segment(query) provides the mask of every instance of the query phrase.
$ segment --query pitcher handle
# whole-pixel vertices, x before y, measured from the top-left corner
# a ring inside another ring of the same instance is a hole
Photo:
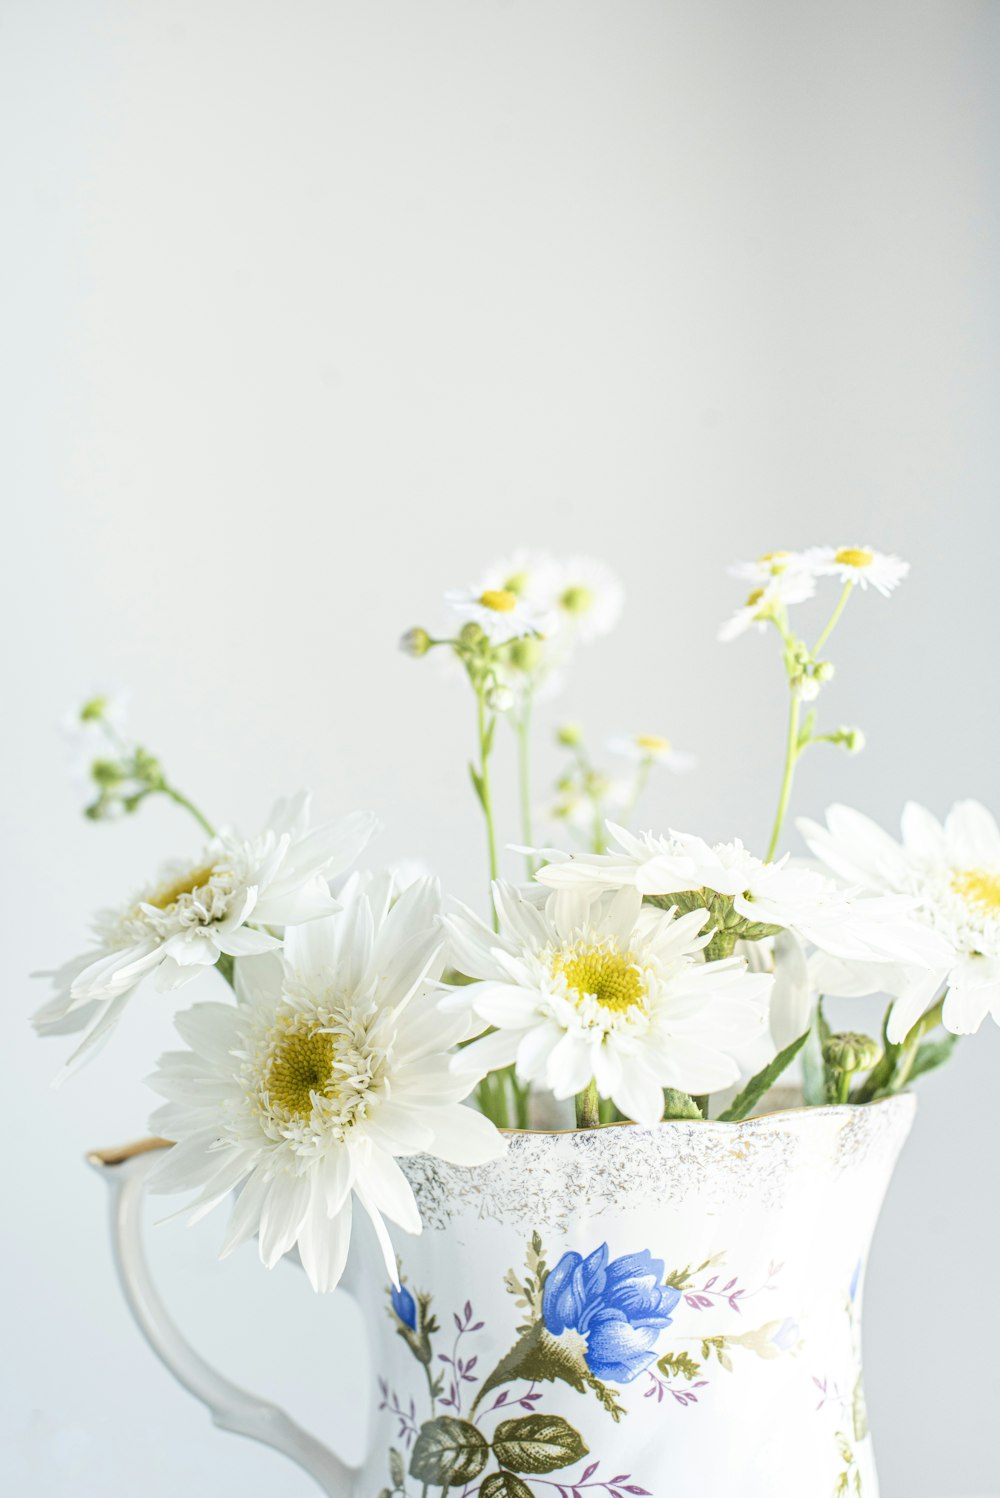
[[[110,1220],[112,1251],[117,1274],[130,1312],[146,1341],[181,1385],[206,1406],[216,1427],[255,1439],[284,1453],[309,1473],[329,1498],[349,1498],[357,1473],[277,1406],[253,1395],[228,1380],[194,1350],[168,1314],[153,1283],[145,1254],[142,1215],[146,1178],[157,1161],[160,1150],[170,1147],[169,1140],[149,1139],[118,1149],[91,1153],[86,1158],[104,1179],[110,1191]]]

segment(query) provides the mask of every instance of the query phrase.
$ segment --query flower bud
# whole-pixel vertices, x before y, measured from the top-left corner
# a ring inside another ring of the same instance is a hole
[[[103,696],[96,696],[82,705],[79,715],[80,722],[84,723],[101,721],[105,717],[108,706],[108,699]]]
[[[860,753],[865,746],[865,736],[862,730],[858,728],[844,728],[840,730],[841,740],[849,753]]]
[[[821,683],[826,683],[833,679],[836,673],[836,669],[833,663],[828,661],[818,661],[814,668],[813,674],[816,680]]]
[[[820,684],[813,676],[803,675],[797,679],[794,685],[795,691],[799,698],[805,702],[812,702],[819,696]]]
[[[405,632],[399,642],[399,647],[402,652],[414,658],[422,657],[431,649],[432,643],[431,638],[427,631],[420,627],[414,627]]]
[[[581,726],[575,722],[562,725],[557,731],[556,736],[557,743],[563,747],[570,748],[578,747],[583,742],[583,731]]]
[[[110,788],[121,784],[126,778],[123,766],[118,761],[107,759],[96,759],[91,765],[90,772],[92,778],[97,785],[103,788]]]
[[[510,711],[515,704],[515,695],[510,687],[500,684],[490,689],[486,696],[487,705],[493,712],[504,713]]]
[[[514,669],[527,674],[533,672],[541,663],[543,652],[543,645],[539,639],[527,636],[511,642],[507,648],[507,658]]]
[[[848,1073],[870,1070],[881,1058],[881,1047],[872,1037],[859,1033],[846,1032],[830,1036],[823,1044],[822,1051],[824,1061],[832,1070]]]
[[[470,619],[462,628],[459,634],[459,642],[468,647],[473,647],[479,644],[485,637],[485,633],[480,625]]]

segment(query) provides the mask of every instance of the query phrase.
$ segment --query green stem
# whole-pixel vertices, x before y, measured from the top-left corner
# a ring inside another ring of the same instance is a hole
[[[527,848],[534,847],[531,798],[530,755],[531,693],[526,693],[516,726],[518,745],[518,770],[522,839]],[[526,865],[529,878],[534,875],[536,866],[532,854],[526,854]]]
[[[829,620],[812,648],[812,655],[814,659],[818,656],[819,652],[827,642],[837,623],[855,586],[853,581],[848,581],[845,585],[837,604]]]
[[[217,970],[232,988],[235,988],[235,976],[234,971],[235,963],[235,959],[228,954],[220,953],[216,963]]]
[[[902,1042],[886,1047],[883,1057],[856,1091],[853,1100],[858,1103],[869,1102],[879,1094],[893,1094],[902,1090],[910,1076],[919,1046],[926,1034],[940,1023],[947,992],[946,990],[930,1009],[916,1022]]]
[[[492,730],[495,719],[487,719],[484,688],[480,686],[476,691],[477,703],[477,723],[479,750],[479,781],[480,799],[486,822],[490,887],[490,904],[494,930],[498,930],[498,919],[492,892],[492,885],[497,878],[498,868],[496,843],[489,772],[489,764]]]
[[[799,729],[801,698],[793,691],[790,704],[783,777],[776,816],[766,857],[766,862],[771,862],[777,849],[788,807],[796,763],[800,752]]]
[[[167,796],[176,804],[190,813],[209,837],[215,837],[215,829],[209,821],[191,801],[167,782],[163,783],[155,788]]]
[[[576,1095],[576,1125],[578,1129],[588,1129],[598,1127],[600,1123],[600,1103],[596,1081],[592,1079],[584,1090]]]

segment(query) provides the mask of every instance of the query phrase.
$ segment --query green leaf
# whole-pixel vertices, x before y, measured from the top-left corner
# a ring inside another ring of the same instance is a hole
[[[469,771],[475,793],[481,805],[485,807],[483,784],[481,777],[474,766],[470,762],[469,767]]]
[[[950,1057],[958,1039],[957,1034],[947,1033],[938,1039],[922,1043],[918,1048],[909,1076],[910,1081],[943,1065]]]
[[[692,1096],[685,1092],[671,1088],[664,1088],[664,1095],[665,1105],[663,1119],[699,1119],[703,1117],[701,1110]]]
[[[657,1366],[662,1374],[667,1378],[681,1376],[692,1382],[698,1375],[700,1371],[700,1365],[686,1352],[680,1353],[666,1353],[657,1361]],[[703,1352],[703,1356],[708,1355]]]
[[[403,1488],[405,1484],[405,1465],[402,1455],[397,1449],[391,1448],[389,1452],[389,1462],[390,1476],[396,1488]]]
[[[479,1498],[533,1498],[532,1491],[521,1479],[511,1472],[493,1473],[485,1479],[479,1490]]]
[[[719,1115],[719,1121],[734,1122],[744,1119],[764,1095],[776,1082],[791,1062],[803,1048],[811,1034],[808,1030],[783,1050],[766,1066],[751,1079],[729,1108]]]
[[[450,1416],[441,1416],[423,1424],[416,1440],[410,1464],[411,1475],[430,1485],[445,1487],[471,1481],[479,1475],[488,1460],[489,1448],[484,1436],[469,1422]]]
[[[588,1448],[577,1431],[563,1418],[556,1415],[535,1414],[501,1422],[494,1436],[493,1449],[498,1462],[516,1472],[529,1473],[547,1473],[569,1465],[588,1455]]]

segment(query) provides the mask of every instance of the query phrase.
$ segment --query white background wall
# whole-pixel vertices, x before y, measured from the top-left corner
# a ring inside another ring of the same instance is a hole
[[[142,1134],[150,1100],[140,1081],[170,1037],[169,1003],[146,993],[94,1067],[59,1093],[46,1088],[64,1047],[32,1041],[25,1020],[42,995],[23,975],[80,950],[90,909],[126,894],[162,855],[191,847],[191,829],[166,805],[126,825],[93,827],[78,817],[55,724],[64,709],[102,679],[131,685],[136,727],[213,814],[254,827],[276,792],[311,783],[327,812],[370,805],[387,823],[378,854],[422,853],[468,899],[482,896],[479,830],[464,775],[472,718],[461,688],[394,653],[395,637],[498,551],[523,542],[603,553],[627,580],[631,602],[619,634],[591,650],[554,715],[582,717],[596,731],[661,730],[702,757],[698,776],[654,788],[647,819],[762,843],[777,787],[784,701],[780,665],[762,641],[717,646],[714,629],[738,596],[724,563],[782,545],[872,542],[910,557],[913,577],[893,599],[857,598],[838,638],[827,715],[866,726],[871,747],[859,760],[817,752],[801,773],[796,806],[818,812],[836,795],[892,823],[908,795],[943,811],[960,794],[997,803],[997,334],[1000,7],[988,0],[534,0],[385,0],[358,6],[331,0],[5,0],[0,6],[4,554],[4,991],[6,996],[3,1443],[12,1490],[55,1498],[310,1495],[310,1481],[269,1452],[214,1432],[137,1341],[110,1279],[99,1185],[80,1163],[84,1148]],[[922,1114],[886,1209],[868,1284],[868,1383],[886,1498],[938,1498],[1000,1490],[995,1367],[999,1033],[991,1026],[922,1089]],[[313,1425],[361,1441],[349,1414],[359,1332],[339,1297],[318,1302],[291,1270],[265,1275],[248,1249],[224,1267],[213,1261],[221,1220],[189,1233],[175,1223],[154,1235],[168,1293],[203,1349]]]

